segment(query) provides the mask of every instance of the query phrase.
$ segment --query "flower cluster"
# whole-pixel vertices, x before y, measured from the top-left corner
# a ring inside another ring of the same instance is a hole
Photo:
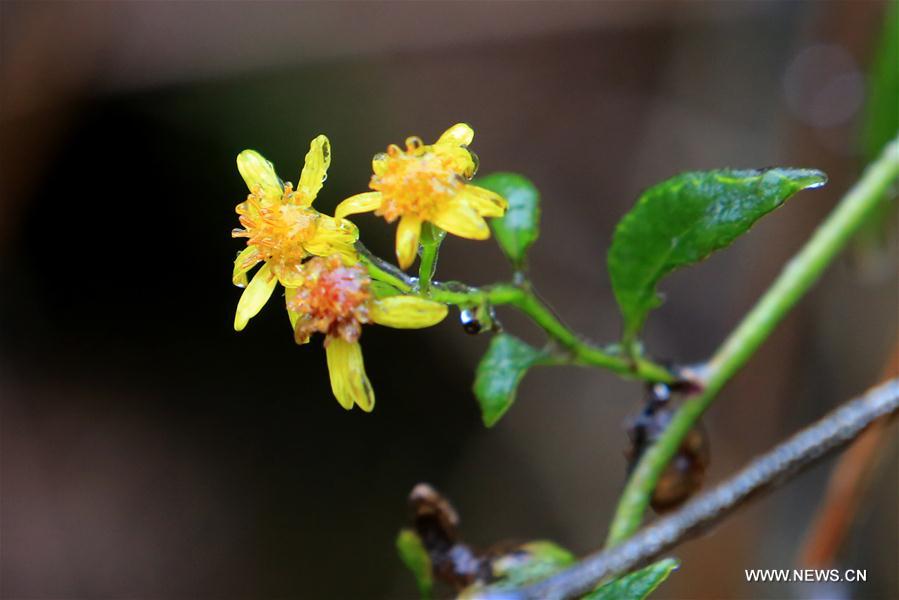
[[[470,183],[477,167],[477,157],[467,149],[475,134],[468,125],[458,124],[447,130],[433,145],[425,145],[418,137],[407,138],[405,151],[395,145],[374,157],[370,191],[347,198],[337,207],[334,218],[319,212],[311,206],[323,185],[331,159],[329,140],[321,134],[312,141],[296,188],[279,178],[270,162],[253,150],[244,150],[237,158],[238,169],[249,189],[249,196],[235,208],[242,228],[233,230],[233,237],[246,238],[247,247],[234,259],[233,284],[245,288],[237,305],[234,326],[238,332],[264,307],[279,282],[285,289],[286,306],[297,344],[306,344],[315,333],[323,333],[332,390],[340,405],[347,409],[358,406],[365,411],[372,411],[375,397],[364,368],[359,341],[363,324],[373,323],[396,328],[425,328],[441,322],[449,311],[445,305],[417,295],[401,294],[394,290],[379,298],[354,245],[359,236],[357,227],[345,217],[370,210],[391,223],[398,220],[395,255],[404,270],[414,262],[423,223],[427,222],[452,234],[469,239],[486,239],[491,234],[484,218],[503,216],[507,203],[501,196]],[[247,273],[259,263],[264,263],[247,283]]]

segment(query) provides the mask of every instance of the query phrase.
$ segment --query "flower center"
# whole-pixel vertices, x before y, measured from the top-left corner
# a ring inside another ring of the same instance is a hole
[[[382,173],[373,175],[370,184],[371,189],[381,192],[383,197],[382,205],[374,213],[392,222],[402,215],[415,216],[423,220],[429,220],[454,197],[459,193],[465,182],[455,170],[451,159],[423,145],[419,138],[411,137],[406,140],[406,151],[395,145],[389,145],[387,155],[383,159]]]
[[[371,298],[370,279],[364,269],[358,265],[344,266],[336,255],[327,258],[315,257],[303,264],[303,284],[293,291],[293,296],[288,302],[289,308],[301,315],[296,324],[296,337],[305,341],[312,333],[319,332],[328,335],[338,335],[350,343],[356,341],[361,333],[361,324],[368,322],[368,303]]]
[[[294,204],[294,194],[291,184],[287,182],[281,201],[273,203],[264,199],[259,189],[253,191],[244,203],[239,204],[236,209],[244,229],[232,232],[233,237],[248,237],[248,245],[257,247],[262,258],[282,268],[291,269],[297,266],[307,255],[304,245],[315,235],[319,215],[313,208]]]

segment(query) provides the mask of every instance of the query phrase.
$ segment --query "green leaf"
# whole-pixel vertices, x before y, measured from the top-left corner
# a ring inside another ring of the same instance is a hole
[[[518,384],[529,368],[547,361],[549,357],[546,353],[533,347],[510,334],[498,334],[492,339],[489,347],[477,368],[473,389],[481,408],[483,421],[487,427],[492,427],[510,407],[514,400]]]
[[[508,200],[508,209],[503,217],[490,219],[490,225],[502,250],[517,268],[522,267],[528,250],[538,237],[540,213],[539,201],[540,197],[536,187],[526,178],[516,173],[495,173],[475,180],[475,184],[499,194]]]
[[[678,562],[674,559],[668,558],[609,582],[590,593],[584,596],[582,600],[643,600],[657,588],[678,566]]]
[[[631,346],[650,310],[661,304],[656,288],[657,283],[674,269],[701,261],[715,251],[727,246],[744,233],[760,218],[781,205],[793,194],[803,189],[822,186],[826,181],[826,175],[818,170],[773,168],[762,170],[723,170],[684,173],[661,183],[644,192],[632,210],[618,223],[607,259],[613,289],[625,322],[624,339],[626,345]]]
[[[397,550],[402,561],[415,577],[421,598],[425,600],[432,598],[433,581],[431,560],[421,541],[420,537],[413,531],[409,529],[402,529],[399,534],[396,541]]]
[[[493,575],[497,581],[490,587],[501,588],[522,587],[546,578],[574,563],[576,559],[572,553],[551,541],[534,541],[523,545],[514,551],[495,560],[492,565]]]

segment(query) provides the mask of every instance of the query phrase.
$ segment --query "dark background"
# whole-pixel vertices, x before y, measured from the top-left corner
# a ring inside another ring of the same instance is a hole
[[[234,207],[247,194],[233,160],[242,148],[255,148],[273,161],[284,178],[296,181],[310,139],[320,132],[330,136],[335,160],[316,206],[325,212],[368,185],[370,155],[415,133],[430,141],[457,120],[472,123],[482,171],[513,170],[527,174],[543,192],[543,230],[531,258],[534,281],[570,325],[595,340],[615,340],[620,326],[603,262],[614,224],[645,187],[685,169],[782,165],[822,168],[831,176],[827,188],[800,194],[727,252],[665,281],[666,304],[649,320],[645,344],[659,359],[689,362],[708,356],[858,175],[862,163],[858,139],[867,69],[884,16],[879,2],[550,3],[0,3],[2,34],[2,196],[0,200],[0,442],[0,596],[9,598],[411,598],[415,587],[395,556],[394,537],[407,518],[405,496],[416,482],[429,481],[455,500],[469,541],[483,546],[503,538],[551,538],[581,554],[600,546],[624,477],[625,419],[640,409],[642,388],[609,374],[573,368],[539,369],[527,377],[514,407],[493,431],[484,430],[469,387],[488,336],[468,337],[451,318],[433,330],[407,332],[367,327],[361,342],[379,403],[373,414],[343,411],[331,397],[322,348],[294,346],[284,312],[274,301],[239,336],[231,328],[239,290],[232,286]],[[896,252],[856,247],[837,263],[726,391],[706,421],[714,453],[709,480],[717,480],[877,379],[897,330]],[[684,564],[658,592],[658,598],[779,598],[814,594],[811,587],[744,583],[746,568],[789,568],[828,478],[823,465],[739,513],[713,533],[676,550]],[[868,582],[847,591],[854,598],[895,598],[897,587],[897,462],[894,442],[841,556],[841,567],[868,569]],[[448,240],[438,276],[482,284],[508,276],[495,244]],[[358,219],[366,244],[391,257],[393,228],[366,215]],[[526,321],[504,313],[506,327],[529,339],[539,339]]]

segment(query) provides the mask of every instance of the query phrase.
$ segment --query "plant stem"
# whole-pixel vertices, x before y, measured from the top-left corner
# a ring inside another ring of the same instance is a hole
[[[419,273],[419,286],[421,293],[427,295],[430,288],[431,281],[436,271],[437,260],[440,246],[446,234],[443,230],[427,222],[423,224],[420,239],[422,251],[420,256]]]
[[[587,342],[561,322],[545,304],[536,296],[527,280],[520,284],[502,283],[478,288],[457,282],[431,282],[426,293],[421,289],[419,280],[410,277],[394,265],[373,255],[361,244],[357,244],[360,255],[372,278],[389,284],[404,293],[421,293],[430,299],[450,305],[467,306],[484,304],[513,306],[525,314],[568,353],[560,363],[604,368],[624,376],[655,382],[673,383],[678,379],[670,370],[642,356],[631,358],[614,349],[606,349]]]
[[[636,531],[640,524],[658,480],[686,437],[726,383],[746,363],[788,312],[817,280],[865,219],[878,205],[891,184],[899,177],[899,138],[887,145],[880,157],[867,168],[860,179],[795,257],[786,266],[773,284],[724,342],[707,365],[704,374],[704,388],[699,394],[685,401],[659,439],[643,456],[626,485],[613,520],[607,542],[609,546],[619,543]]]

